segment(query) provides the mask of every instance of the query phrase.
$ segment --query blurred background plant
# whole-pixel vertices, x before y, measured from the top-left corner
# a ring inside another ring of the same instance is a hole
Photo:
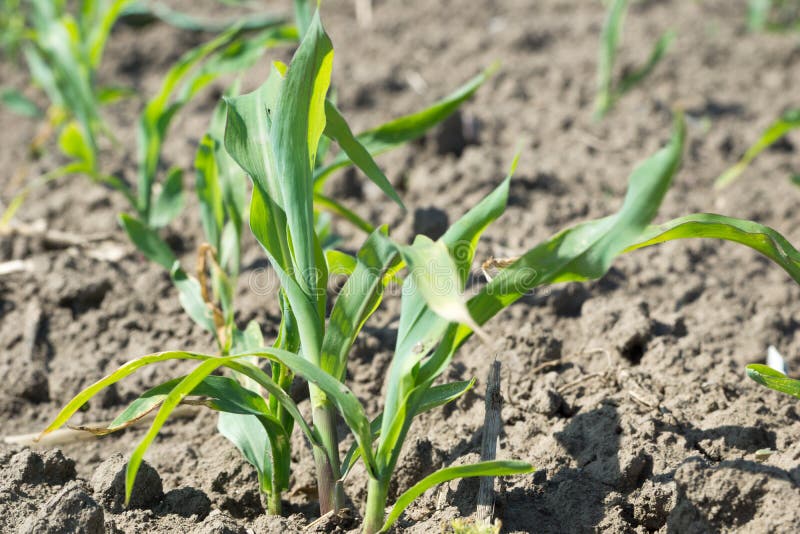
[[[760,31],[775,32],[800,31],[800,1],[796,0],[749,0],[747,11],[747,25],[749,30],[756,32]]]
[[[674,32],[668,31],[661,35],[654,45],[645,63],[620,74],[618,78],[615,78],[615,66],[620,45],[622,39],[624,22],[629,6],[629,0],[610,0],[600,39],[597,78],[597,91],[595,99],[595,119],[601,119],[609,112],[623,95],[642,83],[652,72],[664,56],[675,36]]]

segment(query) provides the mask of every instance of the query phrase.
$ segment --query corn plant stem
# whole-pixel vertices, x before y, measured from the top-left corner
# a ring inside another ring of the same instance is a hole
[[[261,491],[260,494],[262,505],[269,515],[278,516],[282,515],[282,508],[281,493],[278,491],[274,491],[270,493]]]
[[[344,494],[341,480],[341,471],[338,452],[338,436],[336,426],[336,412],[331,404],[326,400],[315,404],[312,410],[313,425],[319,434],[323,447],[314,447],[313,452],[316,470],[320,508],[320,513],[323,514],[341,509],[344,503]],[[314,391],[315,387],[310,385],[312,400],[325,396],[319,391]]]
[[[378,532],[382,529],[385,520],[386,500],[387,502],[389,484],[387,479],[386,481],[370,478],[368,484],[368,491],[366,507],[366,511],[363,529],[364,534],[374,534]]]

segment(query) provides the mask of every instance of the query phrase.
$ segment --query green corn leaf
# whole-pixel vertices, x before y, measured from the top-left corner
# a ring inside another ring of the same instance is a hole
[[[204,404],[210,408],[240,414],[269,415],[266,404],[260,396],[239,386],[232,378],[211,375],[207,377],[186,396],[198,396],[211,397]],[[81,430],[86,430],[98,435],[103,435],[123,429],[139,421],[158,407],[172,390],[184,377],[179,377],[163,383],[148,390],[137,398],[106,427],[97,429],[95,428],[77,427]]]
[[[170,392],[162,403],[148,431],[134,450],[127,464],[125,482],[125,505],[129,502],[137,472],[145,453],[172,412],[182,399],[194,389],[209,375],[231,358],[217,358],[203,361],[188,375],[181,380]]]
[[[94,396],[104,389],[130,375],[145,366],[169,360],[205,359],[205,357],[182,352],[165,352],[145,356],[128,362],[112,373],[91,385],[80,392],[66,404],[52,422],[40,434],[39,438],[66,424],[70,417]]]
[[[329,322],[323,338],[320,365],[322,369],[342,381],[346,372],[347,357],[357,336],[366,321],[377,308],[381,301],[386,283],[400,265],[396,245],[387,239],[388,229],[384,226],[372,233],[358,252],[355,269],[340,292],[331,312]]]
[[[324,250],[329,273],[332,275],[341,275],[350,276],[355,270],[358,264],[357,258],[341,251],[333,249]]]
[[[132,243],[150,260],[160,265],[164,268],[170,270],[176,262],[177,259],[167,243],[162,240],[155,231],[144,224],[138,219],[130,215],[124,213],[119,215],[119,219],[122,226]]]
[[[515,156],[506,177],[501,184],[449,228],[441,239],[446,244],[457,265],[462,290],[467,280],[479,239],[485,229],[505,211],[511,178],[518,164],[518,156]],[[409,354],[416,344],[421,342],[428,349],[443,333],[447,322],[428,309],[423,298],[409,298],[405,300],[398,330],[398,341],[396,349],[396,356]]]
[[[614,259],[639,238],[655,215],[679,167],[685,139],[685,125],[680,115],[676,121],[671,141],[668,145],[637,166],[630,176],[628,189],[620,211],[613,216],[581,224],[561,232],[549,240],[528,251],[516,262],[502,271],[472,300],[470,308],[484,304],[507,305],[534,287],[546,283],[583,280],[599,278],[607,271]],[[490,308],[472,314],[479,321]]]
[[[600,278],[608,269],[615,258],[641,239],[661,203],[674,175],[679,167],[685,139],[685,126],[682,116],[677,115],[670,143],[636,167],[630,177],[628,190],[620,211],[612,216],[579,224],[563,231],[528,251],[496,277],[468,302],[470,313],[477,323],[482,325],[497,313],[514,302],[530,290],[544,284]],[[422,367],[417,381],[421,384],[431,381],[442,372],[456,350],[472,334],[467,326],[451,326],[431,358]]]
[[[150,223],[152,199],[152,189],[156,176],[162,145],[170,124],[175,114],[198,90],[215,79],[214,73],[195,72],[195,67],[234,38],[235,32],[229,31],[204,44],[197,47],[184,54],[166,75],[157,94],[149,100],[140,117],[137,135],[138,157],[138,209],[143,220]],[[175,93],[180,89],[181,84],[185,85],[176,98]]]
[[[626,93],[638,85],[649,76],[668,50],[676,35],[674,31],[666,31],[658,40],[654,46],[645,64],[626,75],[621,79],[615,92],[615,97],[618,98]]]
[[[255,468],[258,475],[261,490],[271,493],[274,489],[271,484],[272,472],[271,458],[273,453],[268,434],[255,416],[221,412],[218,417],[217,430],[237,448],[248,462]]]
[[[776,121],[763,131],[758,141],[749,148],[739,162],[719,176],[715,182],[715,187],[720,188],[725,187],[736,179],[760,153],[778,141],[790,131],[800,127],[800,107],[786,112]]]
[[[55,72],[48,65],[42,52],[32,45],[26,43],[22,49],[23,55],[26,61],[31,77],[35,84],[43,90],[51,104],[59,108],[64,108],[65,104],[63,96],[55,77]]]
[[[746,367],[747,376],[760,384],[776,391],[784,393],[800,398],[800,380],[792,379],[780,372],[762,364],[751,364]]]
[[[178,291],[180,304],[193,321],[207,331],[213,333],[216,338],[217,333],[211,310],[207,305],[202,296],[202,291],[198,280],[188,275],[180,266],[179,262],[176,260],[173,265],[170,273],[173,284]]]
[[[601,117],[613,106],[613,73],[622,29],[628,5],[628,0],[611,0],[601,34],[598,64],[597,93],[595,105],[595,115]]]
[[[595,118],[602,118],[614,105],[620,97],[641,83],[655,68],[666,53],[675,36],[674,32],[670,31],[664,33],[655,43],[647,60],[642,66],[623,76],[617,83],[614,79],[614,68],[621,39],[622,30],[629,3],[628,0],[611,0],[601,35],[600,42],[597,76],[597,93],[595,101]]]
[[[444,120],[457,110],[460,105],[473,96],[477,90],[496,70],[498,66],[494,65],[461,86],[452,93],[424,110],[398,118],[356,136],[357,141],[367,150],[370,155],[376,156],[422,136],[431,128]],[[351,164],[348,154],[342,151],[328,164],[315,169],[315,189],[320,192],[325,181],[330,174],[336,170]]]
[[[138,24],[146,24],[154,20],[159,20],[176,28],[186,31],[209,33],[219,33],[236,27],[242,31],[258,31],[285,24],[285,18],[267,13],[252,13],[240,18],[209,19],[196,17],[184,12],[173,9],[161,2],[143,1],[138,1],[132,3],[125,8],[123,15],[126,19],[134,21]]]
[[[169,170],[161,191],[154,204],[151,216],[150,223],[153,228],[161,228],[167,225],[179,214],[183,207],[184,202],[182,181],[183,173],[182,169],[174,167]]]
[[[399,496],[387,517],[381,532],[386,532],[402,514],[405,509],[418,497],[431,488],[441,483],[456,479],[483,476],[505,476],[531,473],[535,470],[528,462],[496,460],[477,463],[470,465],[448,467],[441,469],[426,477]]]
[[[107,40],[115,23],[119,18],[125,8],[132,3],[133,0],[115,0],[110,2],[102,2],[103,11],[88,24],[85,30],[89,34],[88,39],[88,56],[93,68],[97,68],[101,61]],[[95,2],[84,2],[84,5],[90,5]]]
[[[313,191],[312,177],[318,143],[325,128],[326,119],[324,105],[332,71],[333,51],[332,45],[316,12],[286,74],[274,112],[270,138],[275,159],[275,168],[287,218],[288,231],[292,245],[292,258],[298,282],[305,293],[324,311],[325,287],[323,287],[325,278],[319,276],[320,263],[316,261],[323,256],[315,235],[312,197]]]
[[[75,160],[81,167],[83,172],[88,173],[92,173],[95,167],[95,152],[86,136],[85,132],[81,126],[77,121],[71,121],[60,133],[58,141],[59,147],[63,154]]]
[[[101,434],[113,432],[127,427],[140,420],[159,406],[170,392],[184,377],[180,377],[175,379],[170,380],[148,390],[137,398],[104,429],[100,432],[94,432]]]
[[[313,446],[321,446],[317,433],[308,425],[294,402],[281,385],[277,383],[256,365],[247,361],[250,357],[266,358],[275,363],[283,363],[283,358],[289,355],[296,357],[293,353],[276,348],[266,349],[262,348],[257,351],[251,351],[235,355],[240,359],[226,365],[231,369],[251,379],[270,394],[270,403],[274,402],[281,406],[284,410],[298,426]],[[287,423],[282,423],[283,428],[290,428]]]
[[[218,430],[234,444],[257,470],[262,490],[269,493],[282,491],[288,487],[291,455],[289,436],[283,425],[270,411],[265,401],[261,396],[246,389],[233,379],[226,378],[225,389],[220,391],[210,403],[213,408],[221,411],[218,422]]]
[[[322,370],[316,365],[297,355],[280,351],[280,355],[276,353],[275,360],[286,366],[296,374],[304,378],[315,385],[327,395],[336,405],[346,423],[351,430],[364,455],[366,470],[371,474],[375,474],[375,463],[372,452],[372,435],[370,423],[366,416],[364,408],[352,391],[334,377]]]
[[[241,353],[257,351],[261,347],[265,346],[264,338],[259,325],[256,321],[250,321],[244,331],[235,328],[233,335],[232,353]]]
[[[194,164],[196,177],[195,188],[200,207],[200,213],[201,221],[207,241],[215,248],[219,249],[220,238],[225,221],[225,212],[219,180],[215,149],[216,141],[207,133],[202,139],[199,145]]]
[[[485,229],[504,212],[508,195],[510,180],[516,168],[518,158],[514,158],[508,176],[495,190],[448,229],[441,240],[446,244],[457,265],[462,290],[467,279],[479,238]],[[428,308],[424,299],[420,297],[414,298],[412,291],[403,291],[409,294],[409,298],[404,299],[400,322],[396,350],[396,357],[404,357],[413,352],[414,347],[421,343],[423,349],[416,352],[423,354],[441,337],[447,325],[447,321]]]
[[[19,115],[30,118],[41,118],[44,114],[35,103],[21,92],[14,89],[3,89],[0,93],[0,101],[9,110]]]
[[[287,489],[289,484],[291,453],[289,437],[278,421],[266,418],[259,418],[255,416],[222,412],[219,416],[217,427],[220,433],[233,443],[246,459],[257,471],[261,491],[269,494]],[[266,425],[263,421],[270,421]]]
[[[294,13],[300,37],[304,37],[312,21],[312,2],[309,0],[294,0]]]
[[[281,26],[276,28],[265,30],[247,38],[239,36],[209,57],[209,58],[192,78],[192,82],[186,86],[181,94],[180,99],[189,98],[201,88],[220,75],[229,73],[240,74],[250,67],[269,49],[284,45],[295,45],[297,40],[296,28],[289,26]]]
[[[96,155],[97,145],[95,136],[101,122],[93,87],[94,72],[83,48],[81,31],[76,21],[69,15],[57,16],[34,16],[36,38],[32,41],[36,48],[39,62],[38,66],[31,65],[32,73],[47,79],[40,80],[52,93],[48,91],[48,96],[55,96],[54,102],[63,107],[80,125],[86,143]],[[36,13],[43,12],[45,2],[34,2],[33,6]]]
[[[434,386],[426,390],[419,400],[417,407],[417,414],[426,412],[432,409],[449,403],[459,398],[474,386],[475,379],[467,381],[460,381]]]
[[[401,316],[415,307],[408,304],[415,303],[421,298],[427,306],[424,312],[431,311],[444,320],[430,326],[422,325],[418,329],[423,336],[409,352],[396,352],[389,371],[389,378],[377,459],[380,472],[391,472],[398,456],[401,444],[415,412],[415,405],[410,402],[410,396],[417,385],[415,370],[419,361],[445,331],[449,323],[468,325],[470,331],[476,331],[488,340],[470,314],[463,294],[457,266],[451,257],[447,246],[441,241],[434,242],[424,236],[418,236],[412,246],[399,248],[409,268],[409,274],[405,282]]]
[[[468,381],[459,381],[431,387],[425,390],[421,396],[416,408],[415,416],[451,402],[459,398],[475,385],[475,379]],[[342,472],[344,477],[355,464],[361,454],[361,450],[357,443],[353,443],[342,461]],[[383,415],[382,413],[371,422],[371,428],[373,435],[373,439],[379,438]]]
[[[426,301],[414,288],[414,282],[412,278],[404,284],[398,337],[390,371],[386,396],[385,411],[388,415],[383,422],[379,457],[388,457],[399,454],[398,448],[394,446],[410,420],[405,405],[410,402],[412,393],[418,386],[418,382],[410,378],[412,370],[425,355],[437,344],[448,329],[448,321],[429,308]],[[504,181],[490,194],[462,217],[446,232],[441,241],[446,244],[451,255],[455,260],[458,273],[459,291],[463,290],[480,235],[505,210],[511,177],[519,160],[516,156]],[[420,389],[425,392],[426,386]]]
[[[284,390],[279,387],[266,373],[256,366],[245,360],[250,357],[265,358],[275,361],[279,361],[286,357],[296,360],[297,356],[289,352],[274,348],[262,348],[257,351],[241,353],[225,358],[183,351],[171,351],[148,355],[128,362],[112,373],[84,389],[66,404],[50,424],[42,432],[36,440],[67,423],[71,416],[76,412],[89,400],[104,389],[146,366],[172,360],[192,360],[203,361],[212,360],[221,361],[223,365],[254,380],[258,385],[262,387],[286,409],[312,444],[321,446],[316,434],[306,423],[295,404]]]
[[[128,98],[130,98],[136,95],[136,90],[127,87],[109,86],[98,88],[96,94],[98,102],[102,105],[106,105]]]
[[[338,216],[347,221],[360,230],[366,233],[372,233],[375,229],[372,225],[357,214],[336,200],[318,192],[313,195],[314,206],[319,209],[326,210]]]
[[[271,200],[268,196],[262,193],[259,187],[254,187],[250,215],[250,225],[255,237],[262,245],[280,281],[281,287],[290,303],[292,312],[297,319],[297,325],[304,349],[303,354],[313,362],[319,362],[319,351],[322,342],[324,319],[318,307],[314,304],[284,266],[289,262],[286,257],[290,255],[286,234],[278,230],[285,227],[285,218],[282,211]]]
[[[333,103],[325,101],[325,112],[327,121],[325,125],[325,135],[336,141],[350,160],[360,169],[390,198],[405,210],[405,206],[392,185],[375,162],[369,152],[353,134],[344,118]]]
[[[769,19],[769,15],[773,5],[773,0],[748,0],[747,19],[747,25],[749,30],[754,32],[766,29]]]
[[[412,246],[401,247],[400,251],[409,269],[409,278],[413,283],[413,287],[424,298],[429,309],[449,322],[461,323],[467,325],[474,331],[480,333],[481,329],[474,321],[467,308],[459,275],[459,270],[446,244],[442,241],[434,241],[423,235],[419,235]]]
[[[272,114],[277,105],[277,100],[283,84],[283,80],[277,65],[273,64],[270,74],[266,82],[253,92],[233,98],[226,98],[227,116],[224,137],[225,148],[235,162],[250,176],[254,183],[280,207],[284,206],[280,188],[278,184],[271,144]]]
[[[651,226],[644,230],[637,240],[627,248],[626,252],[668,241],[690,238],[708,238],[721,239],[739,243],[756,250],[782,267],[796,282],[800,283],[800,254],[785,237],[773,229],[755,222],[714,214],[693,214],[672,220],[664,224]]]

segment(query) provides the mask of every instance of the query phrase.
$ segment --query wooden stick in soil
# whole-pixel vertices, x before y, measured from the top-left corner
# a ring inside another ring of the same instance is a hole
[[[501,364],[499,360],[495,360],[490,369],[488,377],[485,398],[485,416],[482,439],[481,452],[481,461],[490,461],[496,459],[497,446],[502,423],[501,419],[502,397],[500,389],[500,376]],[[477,501],[477,520],[487,525],[491,525],[494,509],[495,500],[494,487],[494,477],[480,477]]]

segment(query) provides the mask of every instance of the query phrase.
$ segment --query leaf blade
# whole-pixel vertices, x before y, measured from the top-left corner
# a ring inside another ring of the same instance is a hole
[[[405,509],[418,497],[433,486],[455,479],[462,478],[484,476],[505,476],[530,473],[535,470],[530,464],[518,461],[494,460],[469,465],[448,467],[441,469],[426,477],[399,496],[387,517],[382,528],[381,532],[386,532],[402,514]]]

